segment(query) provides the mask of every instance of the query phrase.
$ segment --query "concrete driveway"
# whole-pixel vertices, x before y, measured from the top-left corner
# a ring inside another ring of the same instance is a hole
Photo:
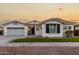
[[[0,46],[2,44],[6,44],[13,40],[18,38],[22,38],[26,36],[0,36]]]

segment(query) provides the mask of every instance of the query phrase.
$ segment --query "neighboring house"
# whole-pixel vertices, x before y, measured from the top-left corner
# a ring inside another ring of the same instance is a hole
[[[37,38],[37,36],[41,37],[39,36],[44,37],[64,37],[65,35],[65,31],[72,30],[70,31],[74,31],[74,22],[69,22],[65,20],[58,18],[52,18],[50,19],[45,20],[41,22],[40,22],[33,20],[35,21],[30,21],[26,23],[24,23],[17,21],[13,21],[3,24],[2,25],[0,28],[0,35],[7,35],[5,36],[10,35],[23,35],[27,37],[30,36],[36,36]]]
[[[74,36],[79,36],[79,24],[76,24],[74,27]]]

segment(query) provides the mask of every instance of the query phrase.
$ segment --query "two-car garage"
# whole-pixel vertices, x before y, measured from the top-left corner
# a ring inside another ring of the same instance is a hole
[[[8,27],[7,30],[7,35],[24,35],[25,33],[25,29],[21,27],[17,28],[13,27],[15,28]]]

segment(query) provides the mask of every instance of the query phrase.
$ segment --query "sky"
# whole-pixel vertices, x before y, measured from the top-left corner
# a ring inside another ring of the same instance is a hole
[[[0,3],[0,23],[8,21],[17,20],[25,22],[25,21],[34,20],[41,21],[51,18],[61,18],[65,20],[72,21],[74,21],[79,22],[79,4],[77,3],[62,3],[64,4],[60,3]]]

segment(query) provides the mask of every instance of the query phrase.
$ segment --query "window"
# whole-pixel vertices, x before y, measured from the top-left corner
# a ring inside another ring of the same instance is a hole
[[[60,24],[46,24],[46,33],[60,33]]]
[[[55,24],[51,24],[50,26],[49,24],[49,33],[55,33],[56,31],[55,32],[56,28],[56,25]]]
[[[67,29],[66,25],[65,27],[64,25],[64,29]]]
[[[71,26],[68,26],[68,29],[71,29]]]

